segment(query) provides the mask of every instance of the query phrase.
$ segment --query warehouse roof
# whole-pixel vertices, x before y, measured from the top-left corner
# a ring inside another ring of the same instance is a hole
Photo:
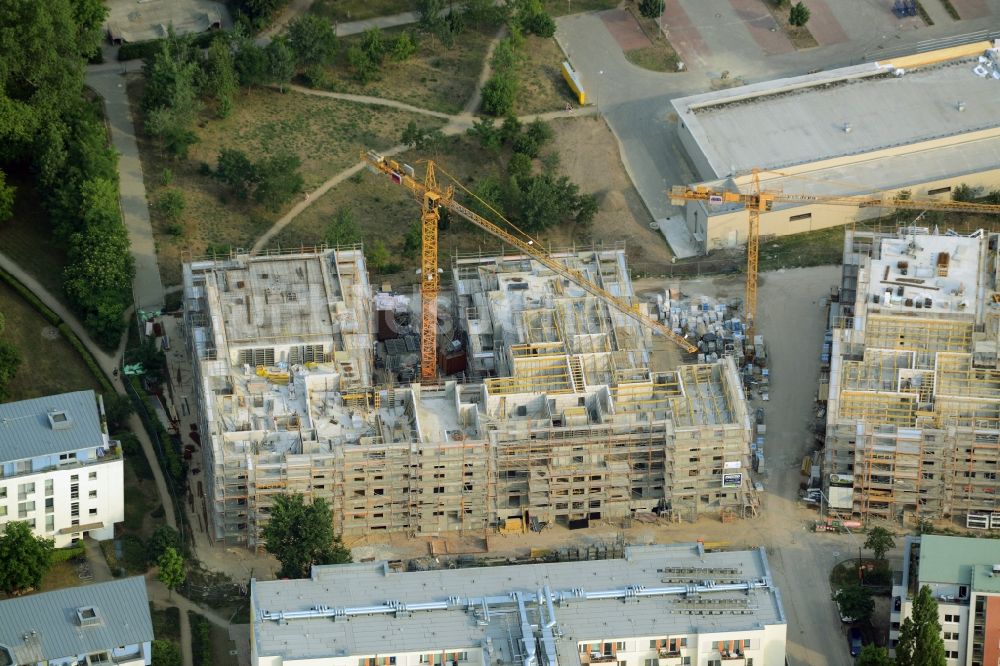
[[[30,595],[0,602],[0,664],[28,664],[91,653],[153,641],[153,630],[149,613],[149,605],[144,578],[136,577]]]
[[[932,139],[959,135],[1000,125],[996,109],[1000,101],[1000,81],[973,73],[977,60],[965,58],[916,69],[895,77],[891,64],[871,63],[702,94],[672,101],[677,112],[718,178],[749,172],[753,168],[774,169],[923,142]]]
[[[763,550],[705,553],[695,544],[629,547],[623,559],[398,573],[390,570],[386,562],[315,567],[311,580],[252,582],[254,635],[259,655],[299,659],[377,654],[390,643],[397,652],[475,648],[490,642],[506,663],[516,651],[510,640],[541,629],[550,620],[550,610],[538,600],[551,593],[553,618],[559,626],[552,644],[560,659],[578,655],[578,643],[614,636],[654,636],[705,631],[748,630],[785,623],[784,611]],[[701,584],[700,591],[677,592]]]
[[[104,440],[94,391],[86,390],[9,403],[0,404],[0,461],[7,462],[100,446]]]

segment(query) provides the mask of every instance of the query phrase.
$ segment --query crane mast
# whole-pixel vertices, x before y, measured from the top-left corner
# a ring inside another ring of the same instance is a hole
[[[436,326],[437,298],[440,288],[437,260],[438,245],[437,241],[439,210],[444,208],[462,217],[484,231],[511,245],[559,275],[573,282],[590,294],[646,327],[660,333],[689,353],[697,352],[698,348],[682,336],[675,333],[672,329],[642,312],[639,306],[615,295],[596,284],[580,271],[569,267],[551,256],[532,238],[522,233],[511,233],[454,200],[454,187],[440,188],[437,183],[434,162],[428,161],[426,178],[422,184],[414,178],[412,168],[381,156],[372,151],[362,151],[361,157],[370,170],[388,176],[392,181],[405,187],[422,200],[422,240],[421,285],[422,304],[421,375],[422,381],[432,381],[436,376]],[[433,278],[429,280],[429,272],[433,272]]]

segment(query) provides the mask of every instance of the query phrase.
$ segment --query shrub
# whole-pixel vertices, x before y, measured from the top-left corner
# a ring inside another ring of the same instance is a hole
[[[657,18],[661,16],[664,10],[664,0],[642,0],[639,7],[641,15],[648,18]]]

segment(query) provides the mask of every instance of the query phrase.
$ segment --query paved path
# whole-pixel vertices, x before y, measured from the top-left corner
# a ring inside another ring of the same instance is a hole
[[[110,129],[112,146],[119,154],[118,165],[121,209],[131,244],[131,252],[135,261],[136,276],[133,285],[133,295],[137,307],[146,311],[160,310],[163,306],[163,287],[159,271],[137,143],[120,63],[117,68],[97,67],[87,71],[85,84],[103,98],[107,122]]]

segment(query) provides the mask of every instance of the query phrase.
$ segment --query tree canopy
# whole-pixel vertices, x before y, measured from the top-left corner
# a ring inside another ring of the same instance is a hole
[[[28,522],[14,521],[6,523],[0,539],[0,589],[8,595],[38,587],[51,562],[51,556],[53,549],[53,540],[34,536]]]
[[[895,542],[891,533],[883,527],[873,527],[868,533],[864,546],[867,549],[871,550],[876,560],[881,561],[885,559],[886,552],[895,547]]]
[[[840,588],[834,595],[842,616],[857,622],[865,622],[870,619],[874,611],[874,602],[871,591],[856,584]]]
[[[6,401],[9,397],[7,390],[8,384],[14,379],[22,361],[20,351],[11,343],[5,340],[0,339],[0,402]],[[3,333],[6,322],[2,313],[0,313],[0,336]]]
[[[266,549],[283,564],[278,576],[290,578],[305,578],[314,564],[331,564],[351,562],[350,552],[334,533],[331,511],[323,499],[314,499],[311,504],[306,504],[302,494],[278,495],[271,511],[270,519],[263,531]]]
[[[923,585],[914,598],[910,616],[904,619],[901,625],[899,639],[895,649],[897,666],[945,666],[946,660],[938,612],[938,605],[929,586]]]
[[[167,546],[157,560],[158,571],[157,578],[168,590],[170,594],[182,584],[186,578],[186,574],[183,556],[179,553],[172,546]]]
[[[333,60],[337,51],[337,41],[334,29],[330,22],[312,14],[305,14],[292,21],[288,27],[288,34],[289,44],[294,52],[298,66],[317,65],[327,65]]]
[[[890,657],[888,651],[885,647],[880,647],[873,644],[868,644],[863,646],[857,662],[858,666],[893,666],[893,661]]]

